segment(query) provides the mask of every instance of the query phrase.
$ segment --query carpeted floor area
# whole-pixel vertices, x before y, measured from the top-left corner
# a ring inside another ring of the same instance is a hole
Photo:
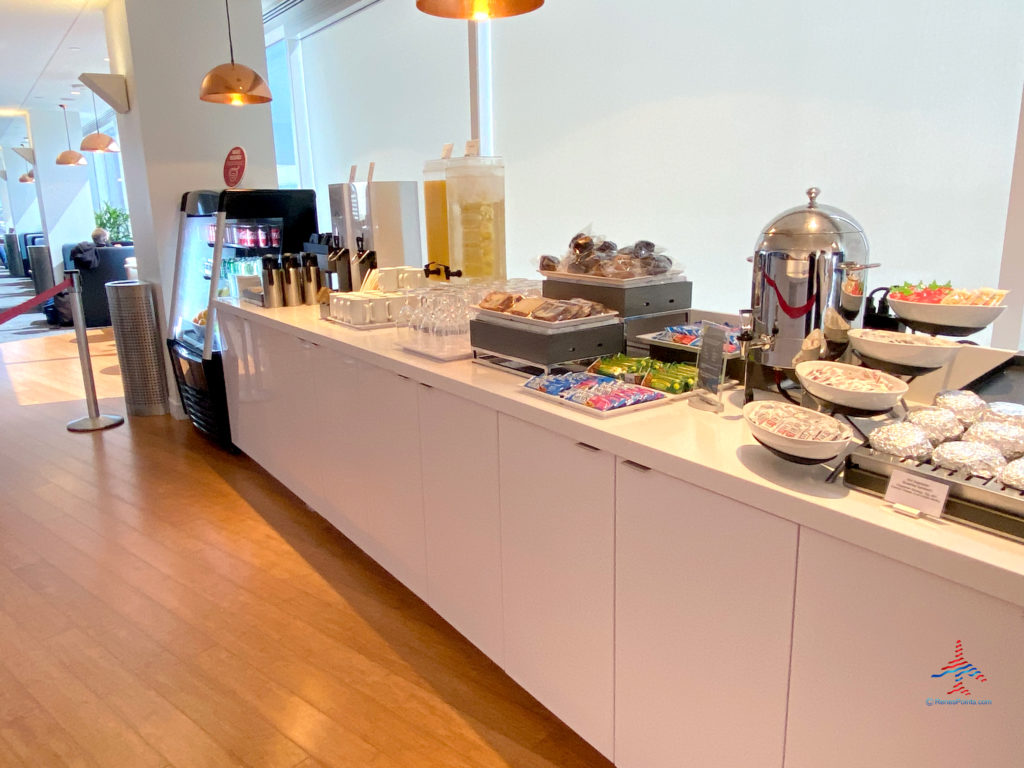
[[[40,305],[29,311],[16,317],[0,326],[0,343],[25,339],[52,333],[66,332],[70,329],[48,325]],[[35,295],[32,279],[12,276],[6,268],[0,267],[0,312],[17,305]]]

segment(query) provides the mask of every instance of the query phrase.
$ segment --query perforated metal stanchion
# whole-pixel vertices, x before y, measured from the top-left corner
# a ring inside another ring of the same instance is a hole
[[[66,276],[71,278],[73,284],[69,290],[74,325],[82,372],[88,416],[67,423],[67,430],[74,432],[88,432],[106,429],[118,426],[124,423],[124,418],[116,415],[101,415],[99,410],[87,338],[87,330],[81,298],[81,276],[77,270],[68,270]]]

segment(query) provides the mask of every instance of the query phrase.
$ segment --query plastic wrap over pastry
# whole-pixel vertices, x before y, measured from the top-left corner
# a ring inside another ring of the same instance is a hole
[[[924,430],[908,421],[879,427],[873,430],[869,436],[870,445],[874,450],[902,458],[911,458],[919,460],[926,460],[932,454],[932,444]]]
[[[1024,458],[1009,462],[1000,472],[997,477],[1000,482],[1007,486],[1020,490],[1024,490]]]
[[[988,408],[983,412],[979,418],[980,421],[991,422],[999,422],[1010,423],[1020,427],[1024,427],[1024,405],[1010,402],[993,402],[988,404]]]
[[[964,427],[957,418],[953,411],[946,408],[934,407],[924,407],[910,411],[906,420],[916,425],[924,431],[934,446],[943,442],[959,438],[964,433]]]
[[[995,477],[1006,465],[1006,460],[998,450],[987,444],[967,441],[945,443],[935,448],[932,454],[932,460],[936,465],[953,470],[962,470],[971,475],[982,477]]]
[[[933,400],[934,405],[948,409],[954,412],[959,421],[966,426],[973,424],[987,407],[987,403],[976,393],[964,390],[946,390],[938,393]]]
[[[991,446],[999,451],[1005,459],[1011,460],[1024,456],[1024,428],[1012,424],[1000,422],[978,422],[967,429],[963,440],[983,443]]]

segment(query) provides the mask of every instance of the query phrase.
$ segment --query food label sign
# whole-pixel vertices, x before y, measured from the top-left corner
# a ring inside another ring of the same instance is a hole
[[[711,323],[703,323],[701,330],[701,342],[697,360],[696,396],[690,400],[691,406],[710,408],[716,411],[722,411],[724,407],[721,402],[720,391],[724,380],[725,350],[728,329],[723,325]]]
[[[223,179],[226,186],[232,188],[238,186],[244,176],[246,165],[246,154],[244,149],[239,146],[235,146],[228,152],[223,165]]]

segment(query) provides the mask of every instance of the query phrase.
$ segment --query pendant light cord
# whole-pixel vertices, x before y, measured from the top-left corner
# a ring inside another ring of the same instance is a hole
[[[227,18],[227,22],[229,41],[229,45],[230,61],[233,66],[235,62],[233,54],[233,44],[231,30],[230,13],[228,0],[225,0],[225,5]]]
[[[69,151],[71,150],[70,137],[68,125],[68,121],[66,111],[66,105],[62,104],[60,106],[63,112],[66,131],[66,135],[68,143],[68,147]]]
[[[91,91],[94,110],[95,123],[96,125],[95,132],[99,134],[98,121],[98,116],[99,118],[98,110],[96,105],[95,92]]]

